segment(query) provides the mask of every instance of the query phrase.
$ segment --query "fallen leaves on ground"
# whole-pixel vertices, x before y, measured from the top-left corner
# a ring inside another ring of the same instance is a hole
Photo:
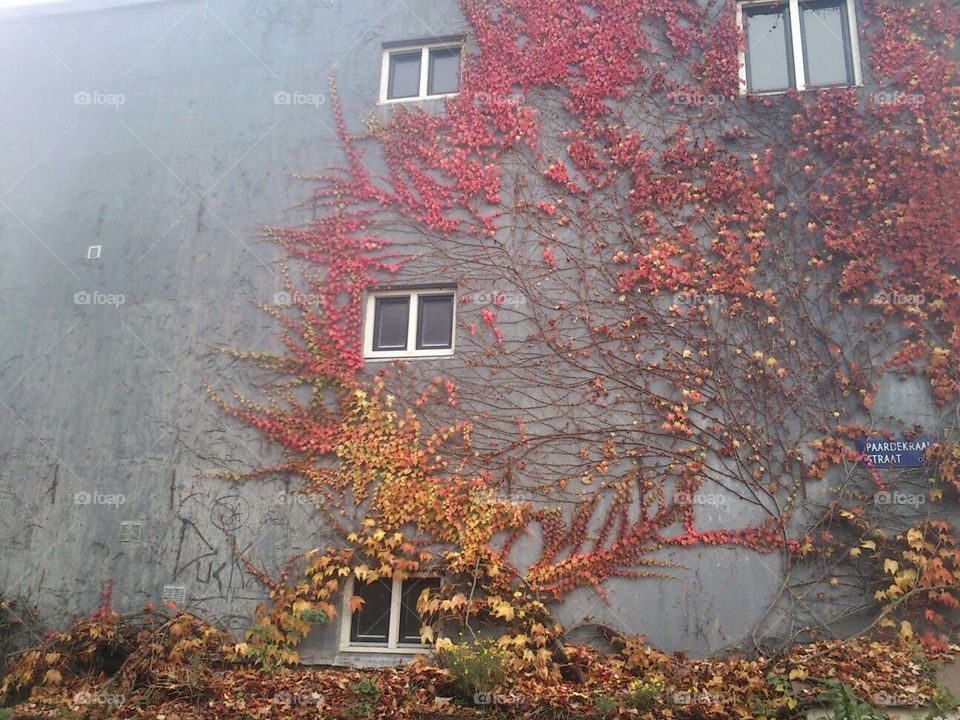
[[[800,717],[804,709],[821,701],[825,680],[845,682],[859,698],[892,698],[905,705],[927,706],[936,693],[935,668],[952,658],[960,646],[935,655],[866,639],[844,643],[824,642],[795,646],[778,658],[734,656],[691,660],[679,654],[663,654],[636,638],[623,640],[621,652],[606,654],[587,647],[568,648],[568,657],[584,671],[586,682],[545,682],[532,676],[513,678],[507,687],[495,688],[471,698],[453,699],[451,672],[433,665],[427,655],[396,668],[358,669],[338,667],[300,667],[268,672],[222,660],[217,666],[199,668],[195,660],[184,663],[183,673],[169,672],[138,685],[122,681],[133,669],[123,667],[113,676],[62,676],[49,683],[46,677],[33,686],[31,696],[15,707],[16,717],[97,720],[109,718],[155,718],[159,720],[290,718],[362,719],[431,719],[485,717],[545,718],[659,718],[665,720],[728,720],[733,718]],[[161,642],[148,653],[141,650],[129,655],[138,668],[146,657],[169,657]],[[183,617],[162,623],[172,641],[177,640],[171,629],[186,621]],[[197,679],[202,678],[203,692],[197,692]]]

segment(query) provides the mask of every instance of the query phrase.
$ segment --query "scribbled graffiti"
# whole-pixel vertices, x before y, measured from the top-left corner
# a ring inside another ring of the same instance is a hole
[[[249,621],[250,615],[237,612],[248,602],[251,613],[255,603],[263,599],[263,589],[244,567],[238,557],[249,555],[257,540],[246,537],[239,539],[233,533],[244,530],[251,516],[251,504],[236,492],[211,498],[205,495],[191,494],[182,500],[177,515],[180,526],[177,532],[175,558],[170,582],[186,585],[188,607],[232,630],[242,630]]]
[[[244,526],[249,519],[251,510],[249,502],[238,494],[220,496],[215,500],[210,513],[210,519],[214,526],[226,532],[233,532]]]

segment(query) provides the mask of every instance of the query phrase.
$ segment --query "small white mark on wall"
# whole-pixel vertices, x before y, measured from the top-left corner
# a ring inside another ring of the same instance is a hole
[[[185,604],[186,594],[186,590],[185,586],[165,585],[162,590],[162,594],[161,598],[164,603],[170,601],[181,606]]]
[[[133,542],[139,542],[142,538],[143,521],[121,521],[118,537],[118,542],[124,543]]]

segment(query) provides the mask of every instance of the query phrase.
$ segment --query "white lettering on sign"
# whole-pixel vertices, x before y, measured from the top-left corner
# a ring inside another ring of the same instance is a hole
[[[866,456],[870,462],[876,465],[887,464],[898,464],[902,462],[901,457],[903,455],[899,454],[869,454]]]
[[[865,444],[865,450],[868,456],[872,453],[898,453],[914,451],[923,451],[932,443],[928,440],[910,441],[906,440],[896,441],[886,441],[868,440]]]

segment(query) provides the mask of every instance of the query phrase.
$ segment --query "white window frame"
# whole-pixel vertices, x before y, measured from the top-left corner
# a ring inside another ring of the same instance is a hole
[[[431,50],[456,49],[460,50],[460,70],[462,74],[463,54],[462,50],[463,44],[463,39],[454,41],[449,40],[424,43],[417,43],[387,47],[383,49],[380,89],[380,104],[391,104],[407,102],[412,102],[456,96],[459,92],[440,94],[427,95],[429,79],[429,54]],[[419,91],[417,95],[403,98],[388,98],[390,63],[390,55],[408,53],[420,49],[421,57]]]
[[[367,293],[365,300],[363,344],[363,353],[366,360],[371,361],[410,358],[446,357],[454,355],[456,346],[457,296],[455,287],[425,287],[401,290],[371,291]],[[451,348],[431,348],[417,349],[416,344],[419,315],[419,297],[433,295],[452,295]],[[376,298],[410,296],[406,350],[374,350]]]
[[[399,637],[402,587],[404,580],[397,578],[392,578],[390,613],[388,632],[388,640],[386,645],[366,643],[351,643],[351,630],[353,613],[350,607],[349,600],[354,594],[356,578],[352,575],[345,581],[341,617],[340,652],[352,652],[411,654],[423,653],[433,646],[422,643],[418,645],[402,644],[398,642]],[[404,579],[430,579],[439,577],[434,575],[413,575]]]
[[[789,9],[795,90],[803,91],[808,89],[806,83],[800,15],[800,0],[738,0],[736,8],[738,29],[745,34],[743,8],[748,7],[788,5]],[[853,85],[837,86],[814,86],[810,89],[817,89],[821,87],[859,87],[863,84],[857,20],[856,15],[855,0],[841,0],[845,5],[847,13],[848,41],[850,45],[851,59],[853,66]],[[754,92],[748,91],[746,67],[746,53],[748,47],[738,52],[740,95],[775,95],[787,93],[791,88],[780,90]]]

